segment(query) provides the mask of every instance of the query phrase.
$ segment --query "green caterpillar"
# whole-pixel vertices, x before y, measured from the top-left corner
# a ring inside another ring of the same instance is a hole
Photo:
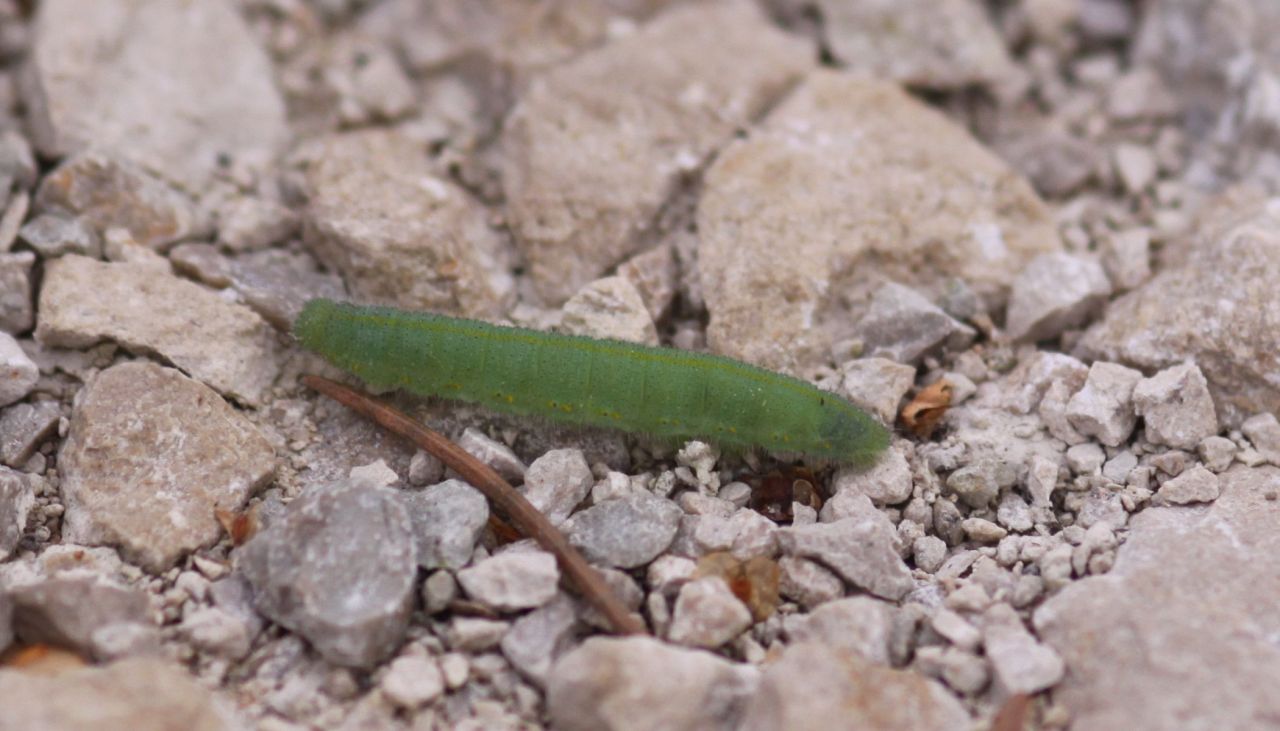
[[[294,323],[294,333],[304,346],[379,389],[401,388],[419,395],[447,397],[518,415],[532,415],[574,424],[615,428],[675,442],[697,437],[734,451],[762,448],[776,454],[797,454],[824,460],[868,466],[888,444],[889,432],[877,420],[844,399],[808,383],[724,357],[510,327],[436,315],[312,299]]]

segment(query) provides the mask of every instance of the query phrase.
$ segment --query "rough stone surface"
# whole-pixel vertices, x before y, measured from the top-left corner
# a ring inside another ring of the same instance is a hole
[[[812,609],[824,603],[843,596],[844,584],[838,576],[820,564],[810,560],[783,555],[778,561],[780,572],[779,591],[782,596],[791,599],[806,609]]]
[[[40,316],[35,337],[44,345],[82,349],[107,338],[135,353],[160,355],[179,368],[223,394],[252,403],[260,402],[278,373],[275,336],[263,319],[246,307],[228,301],[201,286],[141,265],[104,263],[71,254],[48,264],[40,298]],[[199,324],[199,337],[193,336],[193,322]]]
[[[251,170],[270,161],[287,143],[284,103],[274,85],[271,63],[236,10],[217,0],[204,0],[175,4],[160,0],[107,0],[86,5],[73,0],[58,0],[40,5],[33,28],[31,60],[21,79],[22,95],[28,109],[33,143],[45,157],[61,157],[93,145],[162,174],[194,190],[203,189],[229,158],[237,167]]]
[[[416,552],[419,565],[426,569],[443,568],[458,570],[469,562],[476,543],[488,521],[489,515],[488,503],[482,494],[462,480],[449,480],[422,490],[402,493],[403,501],[411,519],[417,548]]]
[[[889,83],[828,71],[816,72],[746,138],[727,146],[707,173],[698,212],[699,270],[710,317],[707,341],[715,351],[769,367],[801,371],[825,361],[833,343],[849,338],[848,327],[864,313],[867,299],[884,281],[895,281],[936,299],[951,280],[961,279],[989,305],[1003,302],[1014,275],[1035,255],[1061,246],[1046,209],[1027,183],[959,127]],[[804,216],[805,227],[795,227],[796,215]]]
[[[886,424],[894,423],[897,418],[899,405],[914,383],[916,372],[914,367],[883,358],[869,358],[846,362],[841,370],[841,389],[852,402],[868,410]]]
[[[149,615],[149,602],[146,593],[85,570],[76,570],[11,588],[14,632],[25,643],[46,643],[68,648],[90,656],[102,656],[107,634],[120,625],[143,625],[143,631],[154,631]],[[152,647],[158,644],[153,636]]]
[[[959,701],[940,685],[917,674],[884,668],[847,650],[806,642],[788,647],[780,659],[769,665],[749,706],[741,728],[745,731],[795,731],[818,728],[890,728],[908,731],[948,731],[965,728],[970,724],[969,716]]]
[[[695,647],[716,648],[732,639],[752,625],[752,615],[747,606],[735,596],[723,578],[711,576],[684,583],[677,597],[668,636],[671,642]]]
[[[813,642],[831,648],[849,651],[868,661],[883,665],[890,664],[890,645],[894,622],[894,607],[886,602],[864,596],[859,596],[828,602],[818,607],[808,615],[797,615],[786,621],[786,629],[791,642]]]
[[[564,301],[604,271],[642,248],[650,240],[661,208],[677,190],[682,176],[694,171],[740,127],[752,121],[812,64],[813,48],[769,24],[757,9],[744,2],[715,2],[670,10],[636,32],[551,70],[531,86],[506,121],[502,142],[504,150],[503,185],[515,238],[530,264],[530,274],[541,296],[552,303]]]
[[[1099,311],[1111,292],[1111,286],[1101,264],[1095,258],[1060,252],[1037,256],[1015,277],[1009,302],[1006,328],[1010,337],[1017,341],[1032,342],[1054,338],[1069,328],[1080,326]]]
[[[911,497],[912,489],[912,480],[910,468],[901,446],[894,446],[883,453],[874,466],[869,469],[857,468],[842,468],[836,472],[832,479],[832,491],[836,493],[846,490],[851,490],[867,496],[875,504],[879,506],[899,504]]]
[[[439,665],[435,659],[419,654],[405,654],[391,662],[382,678],[380,686],[389,699],[398,707],[412,710],[420,707],[439,697],[445,690],[444,678]]]
[[[1211,502],[1220,496],[1219,477],[1201,465],[1197,465],[1164,482],[1153,499],[1159,504],[1174,504],[1178,505],[1201,502]]]
[[[32,304],[32,291],[31,274],[36,258],[33,252],[0,253],[0,332],[15,334],[24,332],[30,329],[34,323],[34,312]]]
[[[547,708],[553,727],[567,731],[728,731],[737,728],[743,707],[755,691],[759,675],[755,668],[733,664],[707,651],[677,648],[650,637],[607,638],[596,636],[558,660],[552,668],[548,681]]]
[[[44,178],[36,197],[36,207],[43,211],[65,212],[78,217],[91,226],[91,233],[101,236],[109,229],[123,229],[139,245],[159,249],[196,235],[202,227],[193,201],[161,179],[132,164],[95,152],[87,152],[65,161]],[[73,252],[92,256],[97,253],[91,245],[84,251]]]
[[[570,540],[591,561],[619,568],[633,568],[650,562],[665,550],[675,537],[683,512],[674,503],[645,493],[634,493],[624,497],[605,501],[575,515],[568,530]]]
[[[1132,397],[1134,388],[1142,378],[1141,372],[1114,363],[1096,362],[1091,366],[1084,387],[1071,398],[1067,405],[1066,415],[1073,427],[1083,435],[1096,437],[1102,444],[1113,447],[1122,444],[1130,435],[1136,423],[1136,418]]]
[[[1084,358],[1117,361],[1152,370],[1195,361],[1207,379],[1221,419],[1230,426],[1259,411],[1280,412],[1280,384],[1274,375],[1280,371],[1280,329],[1273,327],[1270,313],[1280,308],[1280,291],[1271,285],[1280,279],[1280,235],[1262,219],[1255,223],[1245,223],[1224,233],[1203,231],[1185,263],[1162,270],[1144,286],[1113,302],[1102,322],[1089,329],[1075,350]]]
[[[503,654],[521,674],[539,686],[545,689],[546,679],[554,661],[570,647],[574,630],[578,625],[573,602],[566,596],[561,596],[518,619],[501,639],[500,648]]]
[[[1280,673],[1280,652],[1269,639],[1280,631],[1280,617],[1257,609],[1280,601],[1277,560],[1280,555],[1280,535],[1273,529],[1280,517],[1280,503],[1265,497],[1280,488],[1280,469],[1235,467],[1222,476],[1222,496],[1208,508],[1153,507],[1135,516],[1110,572],[1072,583],[1046,602],[1034,615],[1037,634],[1064,658],[1067,672],[1054,697],[1068,709],[1074,727],[1082,729],[1265,728],[1280,714],[1280,703],[1268,680]]]
[[[654,346],[658,345],[658,336],[652,318],[639,292],[629,279],[621,276],[613,276],[596,280],[587,284],[564,304],[560,328],[567,333],[591,337],[611,339]]]
[[[997,84],[1007,79],[1013,70],[1004,43],[981,5],[967,0],[929,0],[850,2],[838,0],[821,0],[817,4],[822,16],[825,40],[837,60],[852,70],[910,85],[941,89],[955,89],[980,84]]]
[[[88,256],[96,258],[101,255],[101,243],[96,232],[83,217],[70,217],[60,213],[50,213],[37,216],[23,225],[19,232],[19,239],[35,250],[43,259],[53,258],[70,253]]]
[[[70,430],[60,452],[61,487],[66,510],[63,525],[64,538],[78,543],[119,545],[125,556],[155,571],[164,571],[192,550],[213,543],[222,534],[214,510],[235,511],[275,473],[273,449],[253,425],[209,389],[174,370],[149,363],[124,363],[101,372],[87,385],[71,417]]]
[[[411,519],[398,494],[389,488],[348,481],[310,488],[288,505],[286,512],[242,548],[237,565],[253,586],[255,607],[265,615],[306,638],[324,658],[336,664],[370,668],[393,651],[403,638],[413,605],[417,570],[416,551]]]
[[[589,494],[594,484],[594,477],[581,450],[575,449],[561,449],[548,452],[534,461],[526,471],[523,492],[524,496],[537,508],[544,513],[553,525],[559,526]]]
[[[1033,694],[1055,685],[1063,678],[1064,665],[1060,656],[1052,648],[1041,644],[1023,625],[1015,610],[1006,604],[995,604],[983,614],[982,640],[985,653],[992,665],[996,679],[1005,690],[1011,693]]]
[[[7,559],[16,549],[23,535],[29,514],[35,500],[34,493],[27,477],[23,474],[0,466],[0,561]]]
[[[9,670],[0,672],[0,707],[7,709],[1,725],[8,729],[40,729],[48,731],[76,731],[89,728],[105,731],[169,731],[178,727],[192,731],[233,731],[241,727],[183,667],[154,658],[136,658],[101,666],[90,666],[50,675]]]
[[[1206,380],[1196,364],[1186,363],[1166,369],[1138,383],[1134,389],[1133,398],[1136,414],[1143,418],[1147,440],[1154,444],[1162,444],[1181,449],[1193,449],[1203,440],[1216,434],[1219,429],[1216,412]]]
[[[323,262],[342,274],[352,295],[371,302],[478,317],[497,316],[507,307],[514,292],[508,252],[498,235],[490,228],[484,209],[464,190],[438,174],[428,163],[425,149],[404,136],[388,131],[360,131],[324,137],[302,152],[307,200],[303,228],[304,240]]]
[[[1245,420],[1241,427],[1243,433],[1250,441],[1255,449],[1263,459],[1275,466],[1280,466],[1280,423],[1274,413],[1262,413],[1251,417]]]
[[[514,550],[491,556],[457,573],[457,581],[471,598],[492,609],[503,612],[527,609],[544,605],[556,595],[560,575],[554,555],[538,550]]]
[[[863,343],[864,351],[869,357],[881,357],[903,363],[913,363],[945,346],[952,350],[961,350],[971,342],[975,334],[973,329],[957,321],[918,292],[895,282],[887,282],[873,293],[866,313],[858,323],[853,335]]]
[[[496,471],[502,477],[513,482],[523,481],[527,468],[517,455],[506,445],[491,438],[476,428],[468,427],[457,441],[459,446],[470,454]]]
[[[4,332],[0,332],[0,407],[5,407],[26,397],[34,387],[39,377],[39,370],[14,338]]]
[[[897,536],[891,524],[882,524],[876,520],[852,517],[832,522],[782,528],[778,532],[778,540],[782,554],[815,559],[834,570],[849,582],[878,596],[893,600],[899,599],[914,587],[909,570],[902,561],[897,549]]]

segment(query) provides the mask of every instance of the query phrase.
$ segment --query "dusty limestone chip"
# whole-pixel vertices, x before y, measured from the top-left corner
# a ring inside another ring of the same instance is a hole
[[[100,237],[110,228],[124,229],[139,245],[159,249],[201,233],[203,228],[193,200],[161,179],[130,163],[96,152],[86,152],[64,161],[42,180],[35,202],[39,210],[69,212],[91,226],[90,233]],[[76,253],[90,255],[95,253],[91,248]]]
[[[1261,413],[1246,419],[1241,426],[1243,432],[1263,459],[1275,466],[1280,466],[1280,422],[1273,413]]]
[[[1181,449],[1194,449],[1203,440],[1219,432],[1217,415],[1206,380],[1198,367],[1193,363],[1186,363],[1166,369],[1138,383],[1134,388],[1133,397],[1136,414],[1143,418],[1148,441]]]
[[[15,334],[29,330],[34,322],[34,313],[32,305],[32,289],[31,274],[37,256],[28,250],[14,253],[0,253],[0,332]]]
[[[1153,498],[1157,504],[1174,504],[1178,505],[1201,502],[1211,502],[1217,499],[1220,493],[1219,477],[1203,466],[1197,465],[1164,482]]]
[[[1221,475],[1221,495],[1212,505],[1197,510],[1175,507],[1151,507],[1132,517],[1127,541],[1118,549],[1113,568],[1105,574],[1070,583],[1037,610],[1033,619],[1039,637],[1063,656],[1067,671],[1053,696],[1066,707],[1074,726],[1083,729],[1121,729],[1217,728],[1264,729],[1280,714],[1280,702],[1269,679],[1280,676],[1280,656],[1270,638],[1280,633],[1280,615],[1258,609],[1280,604],[1280,534],[1274,529],[1280,519],[1280,503],[1266,497],[1280,489],[1280,469],[1236,467]]]
[[[875,595],[892,600],[898,600],[913,588],[914,584],[909,570],[903,562],[897,550],[897,537],[891,524],[873,518],[848,517],[837,521],[781,528],[777,534],[781,552],[785,555],[815,559],[834,570],[847,581]]]
[[[865,314],[870,295],[886,281],[898,282],[935,301],[956,278],[962,280],[989,306],[1003,303],[1014,276],[1037,254],[1058,249],[1061,244],[1047,209],[1024,180],[959,126],[890,83],[829,71],[816,71],[745,138],[728,145],[708,171],[697,214],[701,283],[710,313],[708,340],[713,350],[768,367],[801,371],[825,362],[833,344],[850,338],[849,325]],[[802,228],[794,225],[798,214],[807,222]]]
[[[275,462],[272,448],[255,426],[209,389],[174,370],[142,361],[110,367],[88,382],[72,414],[68,435],[59,454],[65,512],[63,524],[64,540],[93,545],[118,545],[125,556],[153,571],[162,572],[196,548],[212,544],[222,534],[214,510],[235,511],[274,475]]]
[[[950,350],[962,350],[974,339],[974,329],[957,321],[918,292],[894,282],[887,282],[876,290],[872,296],[866,313],[858,323],[853,336],[863,343],[864,351],[869,357],[881,357],[903,363],[916,363],[924,356],[945,347]]]
[[[110,632],[124,630],[148,635],[151,650],[158,646],[158,634],[149,613],[150,604],[146,593],[134,587],[126,586],[101,574],[83,569],[77,569],[10,587],[13,610],[13,622],[18,636],[24,643],[47,643],[71,649],[85,655],[105,659],[109,656]]]
[[[12,336],[0,330],[0,409],[24,398],[31,392],[39,378],[39,369]]]
[[[1062,679],[1064,672],[1064,662],[1055,650],[1040,643],[1023,625],[1015,610],[1007,604],[995,604],[983,613],[982,639],[985,653],[992,664],[996,678],[1004,689],[1011,693],[1022,693],[1033,694],[1055,685]]]
[[[1153,370],[1192,361],[1203,371],[1223,423],[1234,426],[1257,411],[1280,412],[1280,388],[1273,375],[1280,370],[1280,332],[1267,317],[1280,306],[1280,291],[1273,284],[1280,279],[1280,233],[1265,215],[1222,232],[1211,229],[1200,233],[1185,262],[1162,271],[1144,285],[1112,303],[1103,321],[1088,330],[1075,352],[1084,358],[1109,360]]]
[[[687,5],[667,11],[642,28],[552,69],[533,82],[506,121],[501,143],[504,149],[502,177],[513,233],[530,266],[530,273],[540,295],[551,304],[564,301],[590,281],[652,241],[659,211],[678,190],[683,177],[699,169],[711,154],[771,104],[813,63],[814,50],[806,43],[777,29],[751,3],[737,1]]]
[[[825,603],[806,615],[790,615],[785,622],[785,628],[791,642],[815,642],[831,648],[849,651],[868,661],[882,665],[890,664],[890,646],[893,633],[895,608],[887,602],[865,596],[856,596]]]
[[[416,549],[410,517],[396,491],[355,481],[343,481],[310,488],[288,505],[283,515],[242,547],[236,565],[253,586],[255,607],[266,616],[305,637],[326,660],[341,665],[369,669],[393,652],[403,638],[414,603],[417,571]]]
[[[200,285],[140,265],[104,263],[71,254],[48,263],[41,293],[36,338],[45,345],[80,349],[104,340],[113,340],[134,353],[160,355],[179,368],[223,394],[252,403],[260,403],[278,373],[276,338],[267,323],[249,308],[228,301]]]
[[[322,262],[341,273],[352,295],[371,302],[478,317],[493,316],[503,313],[514,293],[509,250],[489,224],[487,211],[464,190],[440,175],[430,166],[425,148],[397,132],[373,130],[335,134],[319,139],[299,153],[307,199],[303,222],[303,239]]]
[[[1060,252],[1054,252],[1036,257],[1015,277],[1009,302],[1006,328],[1010,337],[1017,341],[1032,342],[1054,338],[1070,328],[1079,326],[1102,308],[1111,292],[1111,285],[1101,265],[1096,258]]]
[[[999,33],[982,6],[969,0],[861,0],[857,2],[821,0],[816,4],[820,10],[825,39],[837,61],[851,70],[913,86],[941,89],[958,89],[979,84],[995,84],[1008,79],[1014,69]]]
[[[635,493],[622,497],[604,501],[574,515],[567,529],[570,540],[590,561],[624,569],[645,565],[664,551],[675,538],[682,512],[675,503],[646,493]]]
[[[735,596],[724,579],[718,576],[709,576],[685,583],[678,594],[668,635],[670,641],[678,644],[713,649],[729,641],[752,625],[752,615],[747,606]]]
[[[543,606],[556,595],[560,574],[555,557],[545,551],[535,550],[509,550],[500,554],[491,556],[457,573],[457,580],[469,597],[483,605],[499,612],[507,612]]]
[[[1134,389],[1143,376],[1141,372],[1114,363],[1096,362],[1090,368],[1084,387],[1073,396],[1067,404],[1066,415],[1071,425],[1083,435],[1096,437],[1105,446],[1118,446],[1127,440],[1135,425],[1137,419],[1132,398]]]
[[[768,665],[757,692],[753,696],[740,729],[744,731],[774,731],[785,729],[889,728],[904,731],[949,731],[968,727],[971,719],[961,702],[941,685],[913,672],[892,669],[878,665],[846,649],[802,641],[787,648],[780,659]]]
[[[837,493],[847,489],[867,496],[875,504],[881,506],[899,504],[911,497],[913,486],[910,467],[904,454],[905,444],[897,444],[884,452],[876,463],[869,469],[848,467],[839,469],[832,478],[832,492]]]
[[[47,731],[72,731],[91,728],[102,731],[164,731],[179,726],[190,731],[233,731],[242,727],[228,710],[216,703],[211,693],[192,678],[186,668],[155,658],[136,658],[101,666],[89,666],[55,674],[46,674],[12,671],[0,672],[0,707],[5,708],[4,727],[15,729],[41,729]]]
[[[195,192],[206,190],[211,179],[230,165],[247,173],[263,167],[289,143],[284,100],[275,85],[271,61],[237,9],[218,0],[172,3],[167,0],[104,0],[87,4],[74,0],[57,0],[41,4],[33,26],[31,58],[19,80],[34,143],[41,155],[56,159],[92,146],[153,170]]]
[[[444,568],[457,570],[469,563],[476,543],[488,522],[489,516],[488,502],[481,493],[464,481],[453,479],[416,491],[401,492],[405,506],[409,513],[417,546],[416,552],[419,565],[426,569]]]
[[[631,281],[621,276],[613,276],[596,280],[588,284],[565,303],[560,327],[565,333],[600,338],[604,338],[657,346],[658,336],[651,316],[639,292]]]
[[[760,672],[750,665],[738,665],[703,650],[677,648],[650,637],[594,638],[559,659],[552,667],[547,684],[547,710],[554,728],[568,731],[728,731],[736,728],[744,707],[756,689]]]
[[[24,533],[28,516],[35,502],[34,492],[27,475],[0,466],[0,561],[7,559],[17,547]]]
[[[892,424],[897,420],[899,404],[915,382],[916,368],[884,358],[866,358],[846,362],[841,369],[841,389],[851,401],[876,415],[883,423]]]
[[[537,508],[544,513],[553,525],[560,525],[591,491],[595,481],[594,477],[582,451],[577,449],[560,449],[547,452],[533,462],[526,471],[522,491],[525,497]]]

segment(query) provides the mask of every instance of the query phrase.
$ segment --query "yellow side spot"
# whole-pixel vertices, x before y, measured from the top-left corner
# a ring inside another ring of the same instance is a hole
[[[730,426],[728,429],[730,433],[736,434],[739,431],[734,427]]]
[[[507,403],[514,403],[515,399],[514,395],[513,395],[508,394],[506,398]]]
[[[573,406],[569,404],[564,404],[560,409],[565,413],[572,413],[573,409]]]

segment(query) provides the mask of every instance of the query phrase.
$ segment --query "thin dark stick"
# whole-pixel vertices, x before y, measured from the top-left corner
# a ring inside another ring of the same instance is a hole
[[[555,527],[530,503],[497,473],[442,435],[426,427],[394,408],[349,387],[319,376],[307,375],[301,379],[305,385],[341,403],[392,432],[405,438],[439,459],[487,497],[496,508],[510,520],[517,530],[530,537],[556,557],[564,573],[590,603],[605,616],[617,634],[647,634],[646,627],[621,602],[601,576]]]

